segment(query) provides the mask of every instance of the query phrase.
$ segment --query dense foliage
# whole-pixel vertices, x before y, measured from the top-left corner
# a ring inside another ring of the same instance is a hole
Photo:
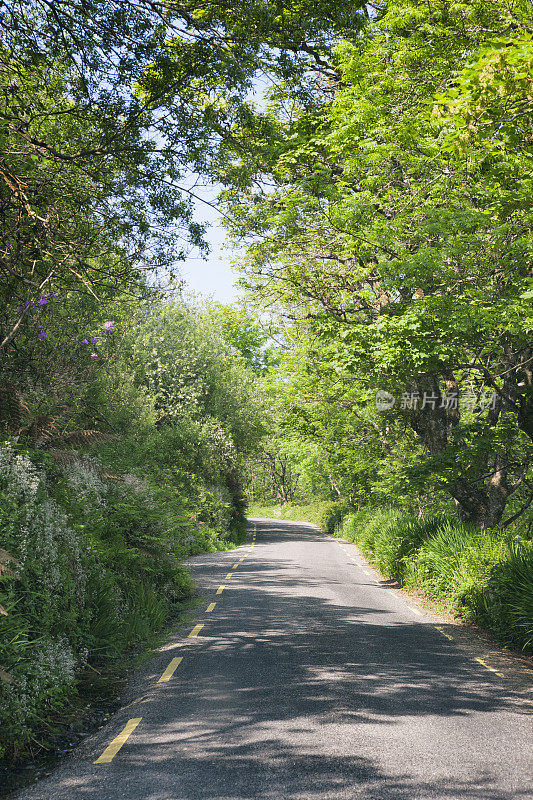
[[[529,3],[420,3],[392,1],[354,42],[342,42],[331,56],[339,77],[315,104],[299,101],[290,91],[273,93],[271,106],[256,115],[268,137],[242,125],[240,137],[253,137],[254,150],[240,158],[241,184],[230,186],[226,194],[235,236],[249,241],[243,270],[256,296],[285,315],[290,324],[287,337],[293,347],[278,385],[282,423],[306,443],[316,443],[331,490],[357,504],[370,495],[379,501],[392,490],[424,505],[428,495],[452,498],[463,521],[486,528],[510,524],[516,513],[527,510],[532,499],[533,383],[531,333],[532,228],[531,43]]]
[[[241,460],[253,450],[262,431],[251,370],[227,340],[217,312],[170,302],[138,307],[134,319],[129,299],[114,304],[115,318],[93,328],[73,345],[64,341],[64,307],[46,309],[39,318],[46,319],[47,339],[27,342],[33,353],[31,368],[17,389],[6,383],[3,392],[3,442],[0,446],[0,611],[1,719],[0,752],[13,755],[30,745],[39,729],[75,697],[76,682],[89,669],[100,671],[121,654],[149,640],[191,591],[190,579],[180,563],[189,555],[207,550],[224,549],[243,539],[245,524],[241,474]],[[25,348],[27,338],[21,333],[18,348]]]
[[[441,597],[487,623],[514,644],[530,647],[533,399],[532,297],[533,55],[530,1],[398,0],[370,4],[304,0],[196,2],[15,0],[0,15],[0,265],[0,756],[22,753],[67,702],[85,668],[99,669],[151,636],[191,588],[180,561],[189,554],[240,542],[244,528],[244,495],[267,504],[320,501],[316,520],[331,532],[341,525],[389,575]],[[186,303],[180,294],[178,265],[192,247],[204,250],[203,227],[194,221],[192,201],[204,180],[223,186],[220,201],[230,233],[247,250],[242,266],[252,310]]]
[[[451,609],[492,627],[507,643],[531,648],[533,455],[532,245],[533,111],[531,3],[392,0],[374,7],[373,16],[355,39],[341,41],[329,56],[331,75],[313,101],[295,96],[290,86],[277,86],[251,125],[242,125],[235,134],[240,146],[225,145],[234,162],[224,195],[234,237],[248,246],[241,268],[254,301],[285,321],[283,362],[269,380],[271,434],[261,457],[255,456],[247,471],[252,513],[308,519],[355,539],[385,574],[446,602]]]

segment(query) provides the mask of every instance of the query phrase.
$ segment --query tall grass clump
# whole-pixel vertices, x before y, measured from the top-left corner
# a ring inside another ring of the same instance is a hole
[[[484,591],[479,593],[476,599],[475,611],[478,620],[495,631],[501,640],[510,646],[518,648],[533,654],[533,542],[521,542],[511,544],[509,556],[492,567]]]
[[[509,556],[509,546],[506,538],[495,532],[477,529],[460,522],[446,522],[438,528],[434,535],[427,538],[406,565],[405,574],[405,584],[410,587],[422,587],[431,595],[447,601],[454,610],[468,616],[473,616],[478,593],[486,584],[493,568]]]

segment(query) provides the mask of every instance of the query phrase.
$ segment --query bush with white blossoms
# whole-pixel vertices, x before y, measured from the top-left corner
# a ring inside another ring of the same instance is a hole
[[[0,485],[6,493],[15,497],[20,496],[29,500],[35,499],[41,483],[41,475],[29,457],[22,453],[17,452],[12,441],[6,441],[0,447]]]
[[[89,662],[100,668],[126,650],[142,642],[163,623],[170,604],[190,592],[190,581],[170,551],[148,482],[130,473],[123,480],[106,482],[95,460],[78,458],[68,468],[55,465],[43,451],[26,451],[14,440],[0,445],[0,557],[0,710],[0,756],[15,758],[26,750],[39,730],[42,737],[47,725],[77,693],[77,675]]]
[[[102,507],[105,506],[105,498],[108,488],[106,484],[99,474],[98,466],[94,460],[86,458],[75,460],[67,466],[62,467],[61,471],[68,483],[75,487],[79,498],[88,503]]]

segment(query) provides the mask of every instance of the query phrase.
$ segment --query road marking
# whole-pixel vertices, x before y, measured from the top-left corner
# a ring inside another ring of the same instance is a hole
[[[422,615],[422,612],[417,609],[413,607],[408,606],[409,610],[410,610],[414,613],[418,615]]]
[[[223,591],[225,587],[224,585],[220,585],[217,590],[216,593],[218,595],[222,594]]]
[[[232,572],[231,572],[227,574],[225,580],[226,578],[226,580],[231,578],[233,574]]]
[[[211,603],[210,603],[206,609],[206,613],[212,612],[217,604],[214,602]]]
[[[238,566],[239,565],[238,562],[236,563],[232,566],[232,569],[236,569]]]
[[[434,626],[437,631],[438,631],[449,640],[453,641],[454,640],[452,636],[445,632],[442,628],[438,626]]]
[[[97,760],[93,762],[94,764],[105,763],[110,763],[114,757],[124,744],[142,720],[142,717],[130,719],[120,734],[110,743]]]
[[[502,673],[498,671],[494,668],[489,665],[484,661],[480,658],[475,657],[475,660],[488,670],[500,677],[504,677],[503,673]]]
[[[361,568],[365,575],[371,577],[371,573],[363,567],[361,567]]]
[[[189,634],[189,637],[197,637],[199,633],[204,626],[204,624],[197,624],[192,630]]]
[[[177,657],[172,659],[168,666],[161,676],[157,682],[158,683],[168,682],[183,659],[183,657]]]
[[[239,562],[241,562],[245,560],[245,557],[243,557],[239,559]]]

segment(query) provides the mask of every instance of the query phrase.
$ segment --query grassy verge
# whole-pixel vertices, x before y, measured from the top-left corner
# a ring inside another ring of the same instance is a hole
[[[248,517],[259,517],[281,519],[296,521],[308,522],[316,525],[327,532],[333,533],[336,527],[342,519],[343,515],[347,513],[348,509],[347,505],[342,502],[320,501],[315,503],[299,505],[283,504],[267,506],[251,503],[247,511]]]

